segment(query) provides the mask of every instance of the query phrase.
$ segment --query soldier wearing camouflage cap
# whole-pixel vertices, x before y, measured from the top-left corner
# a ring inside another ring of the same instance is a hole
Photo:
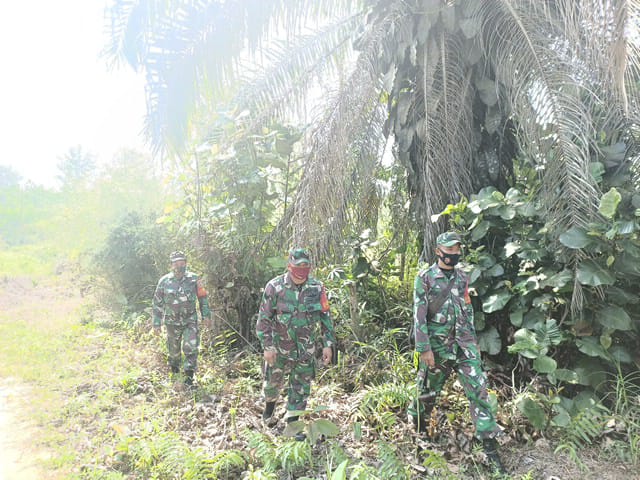
[[[450,374],[455,370],[469,402],[471,416],[475,426],[476,437],[481,440],[486,454],[493,468],[503,474],[504,470],[498,455],[495,437],[500,431],[488,398],[487,379],[483,369],[474,325],[473,312],[468,286],[468,275],[456,266],[460,260],[462,239],[457,232],[444,232],[436,238],[436,250],[437,262],[419,271],[415,279],[414,294],[415,346],[419,358],[417,398],[409,412],[418,431],[426,431],[428,422],[437,397]]]
[[[189,387],[193,386],[195,369],[196,371],[199,343],[199,334],[197,310],[198,306],[205,325],[210,326],[211,318],[211,312],[208,304],[207,293],[197,275],[187,270],[187,257],[181,250],[170,253],[171,271],[160,279],[156,288],[153,299],[153,325],[155,333],[160,333],[162,324],[166,325],[167,345],[169,356],[169,364],[172,376],[178,375],[182,362],[184,366],[185,385]],[[184,362],[181,360],[184,352]]]
[[[322,282],[310,276],[311,260],[309,250],[297,248],[290,251],[287,272],[272,279],[266,285],[259,310],[256,331],[264,352],[264,395],[266,404],[262,419],[269,425],[277,423],[273,416],[276,401],[288,376],[287,422],[297,421],[298,416],[292,412],[305,409],[316,367],[316,342],[319,329],[323,345],[322,357],[325,365],[330,364],[332,357],[332,348],[335,343],[334,329],[329,310],[329,305],[325,289]],[[301,440],[305,437],[298,434],[297,439]]]

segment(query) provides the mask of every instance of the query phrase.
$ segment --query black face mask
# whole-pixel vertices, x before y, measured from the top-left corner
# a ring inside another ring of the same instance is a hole
[[[178,275],[184,275],[186,271],[186,265],[182,265],[184,266],[177,266],[173,269],[175,274]]]
[[[442,253],[441,255],[437,255],[442,262],[443,263],[448,266],[453,267],[458,264],[461,254],[457,253],[456,254],[452,254]]]

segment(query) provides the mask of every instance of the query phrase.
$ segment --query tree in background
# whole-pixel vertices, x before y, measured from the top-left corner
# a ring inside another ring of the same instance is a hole
[[[60,172],[57,178],[61,183],[63,189],[78,188],[82,188],[88,186],[95,176],[97,167],[94,155],[84,150],[82,146],[78,145],[68,149],[66,153],[60,157],[57,167]]]
[[[19,186],[19,184],[22,178],[14,169],[9,166],[0,165],[0,189]]]

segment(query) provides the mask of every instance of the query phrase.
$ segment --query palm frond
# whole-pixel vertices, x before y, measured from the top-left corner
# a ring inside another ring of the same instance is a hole
[[[563,63],[562,51],[566,43],[557,39],[561,22],[564,18],[558,10],[545,8],[544,2],[487,2],[481,12],[485,18],[485,50],[493,61],[492,65],[500,82],[509,86],[508,93],[510,105],[518,122],[522,150],[532,156],[532,160],[543,168],[542,175],[545,203],[550,214],[552,227],[584,226],[597,215],[598,190],[589,173],[590,149],[597,134],[583,99],[592,95],[584,83],[577,80],[571,66]]]
[[[376,163],[382,154],[385,138],[381,130],[387,112],[379,101],[381,88],[377,60],[390,29],[402,19],[405,12],[403,5],[390,9],[387,16],[365,35],[359,47],[360,52],[350,75],[334,96],[332,96],[312,135],[310,152],[291,212],[292,228],[292,242],[313,246],[318,256],[328,255],[342,240],[345,226],[351,217],[350,207],[361,191],[357,186],[370,184]]]
[[[259,125],[275,118],[282,118],[285,113],[295,113],[308,102],[310,89],[319,84],[319,78],[335,78],[341,60],[347,60],[350,52],[350,40],[354,31],[361,23],[361,15],[353,15],[348,18],[328,25],[317,31],[297,37],[290,41],[274,40],[263,53],[267,66],[259,71],[251,62],[245,62],[243,85],[232,103],[239,105],[240,109],[250,112],[253,124]]]

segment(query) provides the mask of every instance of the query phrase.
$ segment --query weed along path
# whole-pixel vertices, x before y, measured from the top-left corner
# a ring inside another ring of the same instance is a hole
[[[69,292],[64,286],[69,281],[60,278],[39,280],[23,277],[11,278],[0,278],[0,480],[20,480],[65,478],[64,474],[47,465],[54,455],[53,450],[46,444],[52,437],[51,408],[61,401],[52,394],[52,384],[55,380],[54,371],[63,368],[57,353],[62,345],[62,339],[70,324],[78,320],[73,314],[81,304],[79,296]]]

